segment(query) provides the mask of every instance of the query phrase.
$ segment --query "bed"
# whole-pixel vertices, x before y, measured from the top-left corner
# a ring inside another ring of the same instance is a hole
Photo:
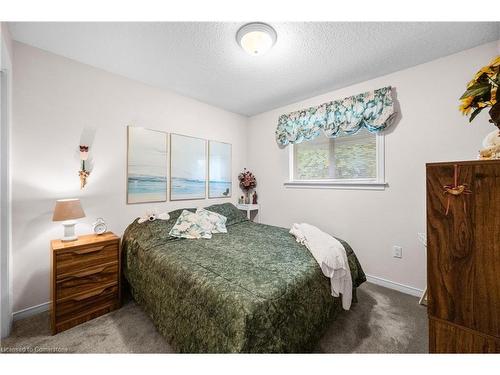
[[[136,219],[126,230],[122,240],[123,271],[133,297],[145,310],[151,318],[159,331],[177,351],[195,353],[205,352],[214,353],[244,352],[283,353],[312,351],[328,325],[341,309],[340,299],[331,297],[330,282],[322,273],[318,265],[306,247],[297,243],[288,229],[251,222],[231,203],[208,206],[207,209],[227,216],[227,234],[214,234],[212,239],[180,239],[167,236],[182,210],[172,211],[168,221],[156,221],[139,224]],[[353,282],[353,297],[357,287],[367,279],[353,251],[345,241],[340,240],[346,249]]]

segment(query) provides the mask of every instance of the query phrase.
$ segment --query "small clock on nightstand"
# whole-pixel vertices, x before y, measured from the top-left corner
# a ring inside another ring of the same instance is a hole
[[[93,232],[97,235],[101,235],[107,231],[107,226],[103,218],[98,218],[97,217],[96,222],[95,221],[92,225]]]

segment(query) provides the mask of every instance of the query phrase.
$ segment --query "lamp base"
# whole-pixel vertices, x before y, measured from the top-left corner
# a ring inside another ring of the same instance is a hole
[[[64,231],[64,235],[60,240],[63,242],[68,242],[77,240],[78,238],[75,234],[75,229],[76,221],[72,220],[71,221],[67,221],[63,223]]]
[[[70,242],[75,241],[79,238],[76,236],[72,236],[74,237],[64,237],[60,238],[60,241],[63,242]]]

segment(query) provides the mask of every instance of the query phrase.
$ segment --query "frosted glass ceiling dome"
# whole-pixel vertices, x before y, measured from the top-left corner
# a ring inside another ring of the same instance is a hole
[[[236,35],[236,39],[238,43],[244,51],[251,55],[256,56],[262,55],[271,49],[277,40],[277,35],[275,30],[268,24],[257,22],[244,24],[238,31]]]

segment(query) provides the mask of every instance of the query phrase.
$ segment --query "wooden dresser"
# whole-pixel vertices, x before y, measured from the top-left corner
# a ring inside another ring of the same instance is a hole
[[[119,243],[120,239],[110,231],[101,235],[82,235],[76,241],[66,242],[54,239],[51,243],[51,325],[53,334],[57,333],[109,312],[119,307],[121,291],[120,282],[121,275]]]
[[[427,269],[428,291],[429,347],[430,353],[500,353],[500,160],[493,161],[476,161],[437,163],[427,164]]]

